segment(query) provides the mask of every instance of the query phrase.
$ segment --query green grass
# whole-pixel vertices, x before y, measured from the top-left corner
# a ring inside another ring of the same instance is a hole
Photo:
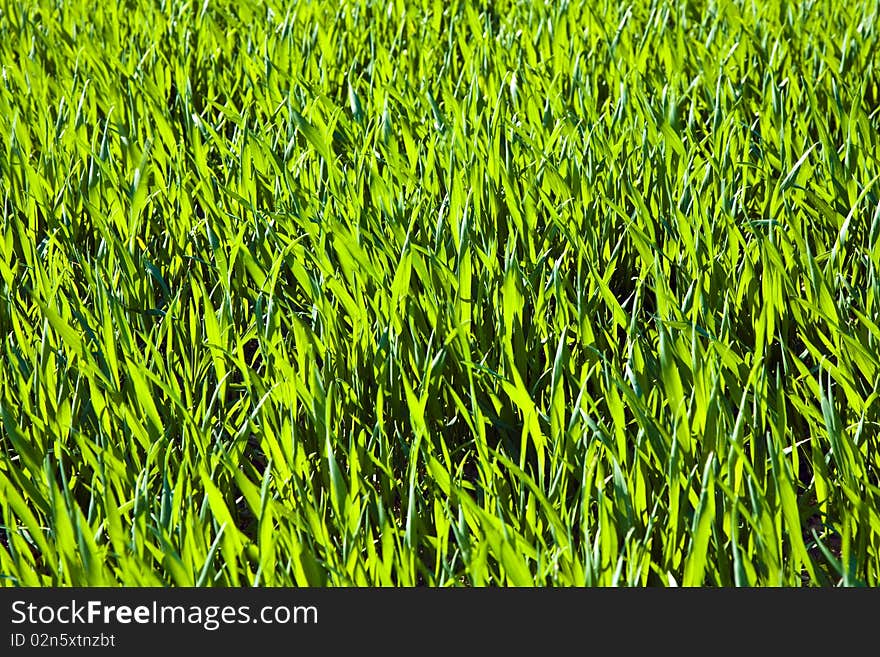
[[[0,5],[0,579],[4,585],[880,585],[880,5],[877,0],[584,1],[320,2],[4,0]]]

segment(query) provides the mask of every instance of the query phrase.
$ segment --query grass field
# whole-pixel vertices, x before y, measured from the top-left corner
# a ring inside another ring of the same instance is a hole
[[[0,580],[4,585],[630,585],[880,585],[880,2],[737,0],[335,2],[3,0],[0,4]]]

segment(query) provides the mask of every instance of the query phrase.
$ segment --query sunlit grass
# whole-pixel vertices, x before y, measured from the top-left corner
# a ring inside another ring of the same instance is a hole
[[[0,416],[0,581],[8,585],[879,585],[880,573],[880,13],[877,1],[544,2],[232,2],[32,0],[0,3]]]

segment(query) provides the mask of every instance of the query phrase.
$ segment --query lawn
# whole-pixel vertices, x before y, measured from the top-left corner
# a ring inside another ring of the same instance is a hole
[[[497,1],[1,0],[0,22],[0,586],[346,586],[880,586],[880,2],[876,0],[785,2],[773,0]]]

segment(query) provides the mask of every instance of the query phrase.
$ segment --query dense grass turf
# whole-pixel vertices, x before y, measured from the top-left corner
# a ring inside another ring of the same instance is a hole
[[[341,585],[677,585],[880,585],[880,13],[877,0],[560,2],[312,2],[30,1],[0,3],[0,365],[0,572],[6,585]]]

